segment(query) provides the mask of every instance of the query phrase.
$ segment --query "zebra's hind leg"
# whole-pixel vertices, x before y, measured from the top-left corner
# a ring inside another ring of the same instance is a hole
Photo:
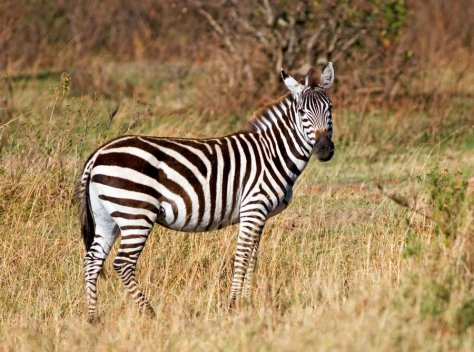
[[[242,296],[242,291],[244,279],[249,267],[254,249],[255,251],[255,260],[256,258],[256,251],[258,247],[256,247],[264,227],[265,217],[263,214],[261,216],[257,216],[258,212],[254,212],[252,217],[246,218],[241,217],[240,227],[237,242],[236,255],[234,261],[234,270],[231,288],[229,305],[230,309],[236,308],[237,302]]]
[[[114,223],[104,224],[98,223],[96,227],[96,231],[93,242],[86,254],[84,260],[84,272],[86,284],[86,293],[88,305],[88,322],[92,324],[96,324],[100,322],[97,312],[97,279],[107,257],[114,242],[117,229],[116,225]]]
[[[117,255],[113,264],[114,268],[120,276],[128,292],[138,304],[140,309],[146,316],[151,318],[155,317],[155,313],[151,305],[143,293],[136,279],[136,267],[137,261],[142,251],[151,229],[143,226],[121,226],[121,240]]]

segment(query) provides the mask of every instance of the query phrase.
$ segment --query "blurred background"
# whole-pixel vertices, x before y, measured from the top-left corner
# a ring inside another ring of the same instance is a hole
[[[472,77],[474,30],[474,7],[471,0],[444,1],[440,0],[415,1],[395,0],[317,1],[227,0],[203,1],[186,0],[180,1],[41,0],[31,1],[5,0],[0,3],[0,70],[8,82],[29,79],[44,79],[66,71],[72,74],[74,94],[137,95],[139,89],[132,79],[122,79],[123,67],[110,66],[133,62],[145,63],[148,69],[157,71],[155,78],[178,79],[183,82],[197,72],[206,72],[195,84],[201,86],[195,107],[225,114],[274,95],[278,86],[280,66],[300,77],[312,66],[320,66],[330,60],[336,65],[337,81],[333,92],[338,105],[389,103],[406,99],[415,104],[443,104],[454,95],[473,93],[462,86]],[[3,91],[3,109],[9,102]],[[173,64],[165,68],[162,64]]]

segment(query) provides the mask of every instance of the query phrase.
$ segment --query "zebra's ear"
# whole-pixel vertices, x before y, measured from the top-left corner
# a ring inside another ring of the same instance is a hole
[[[296,80],[292,77],[287,74],[282,67],[281,72],[281,76],[284,82],[284,83],[293,96],[295,98],[299,98],[302,91],[304,90],[305,86],[301,84]]]
[[[322,71],[321,78],[321,86],[325,89],[326,89],[330,87],[334,80],[334,75],[335,75],[333,66],[332,62],[328,62],[324,67]]]

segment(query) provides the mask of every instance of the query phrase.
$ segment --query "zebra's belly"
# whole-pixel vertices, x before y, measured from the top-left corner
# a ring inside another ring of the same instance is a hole
[[[157,221],[157,224],[169,229],[182,232],[206,232],[214,230],[221,229],[234,224],[239,223],[238,219],[237,221],[228,222],[224,222],[220,224],[213,224],[210,226],[203,226],[199,225],[195,226],[189,224],[185,226],[184,227],[179,224],[175,223],[172,224],[164,223]]]
[[[167,208],[164,203],[160,208],[160,210],[156,220],[156,223],[166,228],[177,231],[188,232],[203,232],[210,231],[226,227],[230,225],[238,223],[240,219],[237,212],[233,212],[232,214],[225,214],[221,219],[195,216],[190,215],[186,216],[180,216],[179,211],[175,209]]]

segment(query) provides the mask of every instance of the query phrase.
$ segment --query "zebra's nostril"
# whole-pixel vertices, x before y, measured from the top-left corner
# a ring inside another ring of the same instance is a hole
[[[314,147],[314,151],[320,161],[329,161],[332,157],[334,153],[335,148],[334,147],[334,143],[326,136],[322,136],[324,137],[319,138],[315,144]]]

